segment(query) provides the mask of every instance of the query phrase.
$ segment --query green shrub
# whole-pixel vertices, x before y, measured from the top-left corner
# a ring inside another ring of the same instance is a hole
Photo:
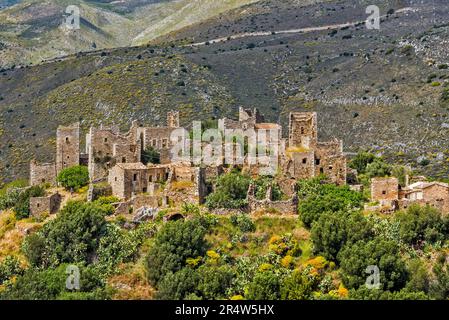
[[[159,281],[158,290],[156,296],[157,299],[166,300],[181,300],[186,299],[187,296],[191,296],[193,294],[198,297],[199,295],[196,288],[198,284],[199,279],[199,275],[193,268],[186,267],[174,273],[173,272],[169,272],[163,276],[163,278]]]
[[[322,214],[318,220],[313,224],[311,236],[314,246],[315,253],[324,256],[326,259],[335,261],[340,250],[346,245],[354,243],[360,240],[367,240],[373,237],[372,228],[367,219],[358,212],[327,212]]]
[[[283,280],[281,288],[281,300],[304,300],[312,298],[312,294],[316,287],[318,283],[316,277],[311,277],[305,274],[299,270],[295,270]]]
[[[283,193],[278,184],[273,182],[273,178],[268,176],[262,176],[260,177],[254,181],[255,185],[255,193],[256,199],[261,200],[265,199],[266,194],[269,186],[273,187],[272,188],[272,199],[273,201],[277,201],[282,200],[283,194]]]
[[[12,256],[6,256],[0,263],[0,285],[9,280],[14,276],[17,276],[23,274],[24,270],[21,266],[19,261],[16,257]]]
[[[150,147],[142,151],[141,159],[142,163],[146,165],[149,163],[156,164],[160,164],[160,153],[152,147]]]
[[[26,271],[23,275],[18,277],[16,281],[2,292],[0,292],[0,299],[7,300],[43,300],[66,299],[107,299],[111,297],[106,290],[104,285],[94,268],[79,266],[80,276],[80,291],[72,291],[66,288],[66,280],[68,276],[66,272],[68,265],[64,264],[55,269],[51,269],[41,270],[33,268]]]
[[[350,190],[348,186],[338,186],[331,184],[316,184],[313,188],[310,186],[313,191],[309,194],[304,195],[303,189],[300,188],[298,192],[299,197],[303,199],[299,205],[300,220],[304,223],[306,227],[311,227],[313,222],[318,220],[321,214],[325,212],[334,212],[345,211],[360,207],[364,199],[363,195],[359,192]]]
[[[256,274],[250,283],[248,287],[247,294],[244,296],[249,300],[276,300],[280,299],[281,281],[280,276],[271,271],[263,271]]]
[[[32,266],[45,268],[50,267],[55,267],[62,263],[88,263],[92,262],[93,256],[99,246],[100,236],[104,235],[106,226],[105,215],[107,214],[102,207],[93,203],[73,202],[69,202],[60,212],[57,218],[44,225],[42,229],[26,238],[23,245],[23,250],[25,255]]]
[[[232,224],[236,227],[238,227],[240,231],[244,233],[249,232],[253,232],[257,229],[254,223],[248,215],[244,214],[238,214],[236,215],[232,215],[230,219]]]
[[[179,220],[165,224],[157,234],[153,244],[146,258],[146,267],[149,280],[153,285],[157,285],[169,273],[175,273],[185,267],[187,258],[194,258],[205,255],[207,247],[207,243],[204,238],[206,234],[206,228],[198,219],[183,221]]]
[[[427,206],[423,207],[418,205],[412,205],[407,210],[396,213],[394,220],[399,224],[399,232],[401,240],[410,245],[418,245],[425,241],[430,243],[434,243],[438,241],[444,241],[446,237],[445,234],[445,222],[441,213],[437,209]]]
[[[252,179],[248,176],[235,171],[232,172],[218,177],[216,186],[215,191],[206,198],[206,206],[212,209],[217,208],[229,208],[238,209],[243,207],[247,205],[247,201],[246,198],[248,189]]]
[[[59,173],[57,177],[57,181],[64,187],[69,190],[73,189],[76,191],[80,188],[89,184],[89,175],[88,168],[84,166],[74,166],[69,168],[64,169]]]
[[[338,256],[342,272],[342,278],[343,282],[347,288],[354,289],[364,286],[369,275],[366,271],[368,266],[378,266],[380,273],[380,289],[385,290],[396,291],[402,289],[406,284],[408,277],[407,271],[404,263],[401,258],[398,245],[392,241],[376,238],[369,241],[360,241],[354,244],[346,246],[341,250]]]
[[[13,209],[15,213],[17,219],[23,219],[29,217],[30,213],[30,198],[35,197],[40,197],[45,196],[45,189],[41,186],[33,186],[19,193],[15,204]]]
[[[367,152],[362,151],[357,154],[349,163],[349,167],[353,169],[357,170],[358,173],[361,174],[365,173],[366,168],[368,164],[374,162],[377,157],[374,154]]]

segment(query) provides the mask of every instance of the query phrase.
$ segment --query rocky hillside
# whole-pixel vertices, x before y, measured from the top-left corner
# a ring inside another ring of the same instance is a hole
[[[123,47],[142,44],[156,37],[214,16],[225,11],[258,0],[227,0],[223,1],[207,0],[192,1],[188,0],[137,0],[123,1],[101,0],[51,0],[41,1],[33,0],[13,1],[0,1],[0,67],[10,66],[16,64],[35,64],[52,58],[59,57],[78,52],[106,48]],[[66,10],[69,5],[78,7],[80,11],[80,29],[72,30],[66,26],[65,21],[69,15]]]
[[[54,134],[57,125],[81,120],[84,131],[91,124],[118,122],[124,130],[134,118],[148,124],[162,123],[166,111],[179,108],[184,125],[193,119],[236,114],[239,105],[259,107],[270,121],[281,121],[285,126],[288,113],[293,110],[318,111],[320,134],[323,138],[334,136],[344,139],[345,151],[355,152],[362,148],[376,151],[403,163],[411,163],[416,170],[438,177],[447,177],[449,170],[449,92],[448,79],[449,3],[444,0],[432,0],[431,5],[413,1],[376,1],[383,16],[380,30],[367,30],[363,22],[367,16],[364,9],[374,1],[335,0],[331,1],[264,0],[231,11],[159,38],[143,46],[82,53],[34,66],[4,70],[0,74],[0,182],[28,174],[28,160],[34,157],[41,161],[53,158]]]

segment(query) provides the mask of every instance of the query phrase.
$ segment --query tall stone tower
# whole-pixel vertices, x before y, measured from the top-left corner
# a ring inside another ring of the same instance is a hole
[[[317,141],[317,116],[316,112],[296,112],[294,113],[290,113],[289,120],[289,147],[299,147],[307,149],[315,148]]]
[[[80,127],[78,122],[74,124],[69,126],[59,126],[57,130],[56,141],[56,172],[58,175],[60,171],[66,168],[74,166],[79,165],[80,151],[80,140],[79,136],[80,132]]]
[[[173,128],[178,128],[180,127],[179,112],[180,111],[171,111],[167,113],[167,126]]]

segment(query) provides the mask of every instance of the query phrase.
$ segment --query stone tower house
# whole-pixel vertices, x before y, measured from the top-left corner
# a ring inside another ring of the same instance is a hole
[[[79,122],[69,126],[59,126],[57,130],[56,141],[56,172],[58,175],[60,171],[66,168],[74,166],[79,165],[80,149],[80,138],[79,140],[80,129]]]
[[[178,128],[180,127],[179,112],[180,111],[171,111],[167,113],[167,126],[171,128]]]
[[[294,113],[290,113],[289,120],[289,147],[296,147],[308,149],[314,149],[317,143],[317,114],[314,112],[296,112]]]

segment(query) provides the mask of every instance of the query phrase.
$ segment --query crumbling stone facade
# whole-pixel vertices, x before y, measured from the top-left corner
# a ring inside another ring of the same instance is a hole
[[[86,137],[86,152],[80,155],[79,124],[58,128],[57,137],[56,163],[39,165],[35,161],[31,165],[30,179],[32,184],[39,184],[45,182],[55,183],[58,172],[64,168],[80,164],[87,164],[92,185],[101,182],[107,182],[110,186],[109,192],[126,202],[141,195],[148,197],[157,197],[162,206],[181,202],[203,203],[207,194],[213,190],[213,180],[226,171],[224,165],[229,169],[237,165],[253,176],[264,174],[266,168],[271,166],[260,159],[261,150],[257,150],[257,162],[253,162],[251,152],[257,148],[248,145],[248,154],[244,155],[242,162],[229,165],[224,163],[224,157],[211,164],[196,166],[189,161],[185,163],[173,162],[171,153],[173,145],[172,133],[180,127],[179,112],[168,112],[166,126],[142,127],[134,120],[128,133],[121,133],[118,127],[91,127]],[[286,195],[293,196],[296,183],[299,179],[307,179],[323,174],[327,176],[331,182],[338,184],[346,184],[346,158],[344,154],[342,141],[335,139],[326,142],[318,141],[317,113],[311,112],[294,112],[289,115],[289,138],[282,138],[282,125],[265,122],[264,118],[256,108],[251,109],[239,108],[238,120],[224,118],[218,120],[218,127],[228,139],[227,129],[237,129],[237,134],[243,137],[251,131],[256,134],[254,142],[263,141],[267,143],[266,158],[276,162],[276,181]],[[295,203],[291,201],[276,202],[266,199],[266,202],[252,201],[252,206],[273,206],[282,211],[293,212]],[[160,153],[161,165],[144,165],[140,162],[143,151],[152,148]],[[222,145],[224,156],[229,149],[235,154],[237,147],[228,141]],[[96,198],[93,187],[89,191],[90,200]],[[278,153],[270,152],[277,149]]]
[[[287,149],[281,154],[281,164],[282,178],[280,184],[285,194],[292,194],[294,186],[297,180],[315,177],[320,175],[324,175],[333,183],[340,185],[346,184],[347,166],[347,159],[343,152],[343,144],[341,140],[335,139],[325,142],[318,141],[317,116],[315,112],[301,112],[299,113],[291,113],[289,117],[289,137]]]
[[[56,172],[57,174],[64,169],[74,166],[79,165],[80,151],[80,127],[78,122],[74,124],[69,126],[59,126],[57,130],[56,137]]]
[[[37,218],[41,218],[45,214],[52,214],[56,213],[59,209],[61,202],[62,198],[60,194],[57,192],[51,195],[43,197],[34,197],[30,198],[30,212],[33,217]]]
[[[56,162],[39,164],[36,160],[32,160],[30,164],[30,185],[36,185],[48,183],[52,185],[56,185],[56,178],[60,171],[66,168],[80,164],[80,150],[79,129],[80,131],[79,122],[68,126],[58,126],[56,134]]]
[[[192,166],[183,164],[174,164],[171,168],[164,191],[164,196],[169,203],[191,203],[200,204],[204,203],[205,198],[207,194],[206,177],[205,172],[206,172],[205,168]]]
[[[297,194],[294,194],[291,199],[282,201],[272,201],[272,187],[268,187],[266,195],[264,200],[258,200],[255,195],[255,187],[252,183],[248,190],[247,196],[248,208],[250,212],[265,211],[284,214],[298,214],[298,204],[299,202]]]
[[[142,193],[146,193],[148,190],[148,170],[146,166],[141,163],[119,163],[110,170],[108,178],[108,183],[111,185],[113,194],[114,195],[122,199],[130,199],[134,195]]]
[[[383,178],[379,177],[371,179],[371,196],[373,201],[377,201],[383,205],[391,203],[391,202],[399,199],[399,183],[397,178],[393,177],[389,177]]]
[[[56,167],[54,163],[48,163],[38,164],[36,160],[32,160],[30,164],[30,185],[32,186],[49,183],[52,187],[56,185]]]
[[[101,126],[100,128],[91,127],[88,134],[86,136],[86,151],[88,155],[88,168],[91,181],[95,181],[107,177],[108,173],[108,170],[118,163],[133,163],[140,162],[141,150],[139,141],[134,141],[130,138],[134,137],[130,131],[128,134],[121,134],[117,127],[105,127]]]

